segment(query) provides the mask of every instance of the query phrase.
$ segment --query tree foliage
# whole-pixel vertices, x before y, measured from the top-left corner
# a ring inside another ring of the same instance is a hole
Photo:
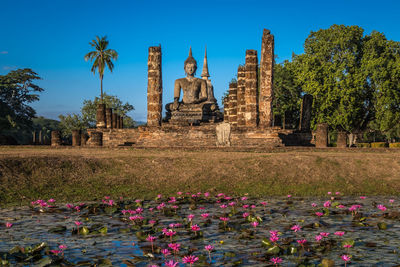
[[[274,76],[273,85],[274,91],[273,108],[273,112],[275,119],[276,126],[279,122],[278,119],[279,117],[284,127],[288,121],[292,126],[292,128],[296,128],[299,122],[301,99],[301,87],[296,84],[295,79],[293,68],[291,63],[287,60],[280,64],[274,64]]]
[[[81,114],[70,114],[65,116],[60,114],[59,118],[63,136],[69,136],[72,130],[84,130],[88,128],[96,128],[96,117],[97,107],[101,100],[98,96],[93,100],[84,100],[83,105],[81,109]],[[135,122],[131,117],[126,114],[135,109],[129,102],[123,103],[117,96],[107,95],[105,92],[103,95],[103,102],[108,108],[112,108],[114,113],[116,113],[121,116],[123,116],[124,124],[124,128],[131,128],[135,126]]]
[[[364,30],[357,26],[332,25],[329,29],[324,29],[311,33],[306,40],[304,46],[305,53],[293,57],[293,63],[297,83],[302,87],[304,92],[312,94],[314,98],[312,124],[315,128],[316,123],[327,122],[331,128],[353,132],[362,131],[373,125],[378,125],[379,129],[388,133],[397,128],[399,123],[399,106],[400,102],[399,85],[399,42],[388,41],[382,33],[373,32],[369,35],[364,35]]]
[[[9,72],[7,75],[0,75],[0,128],[2,131],[15,129],[16,130],[28,130],[32,128],[32,120],[35,116],[36,112],[29,104],[40,99],[38,93],[44,90],[33,82],[36,80],[42,79],[33,70],[26,68]]]

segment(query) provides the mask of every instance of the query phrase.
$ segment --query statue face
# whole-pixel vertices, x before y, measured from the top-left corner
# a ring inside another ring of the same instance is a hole
[[[185,72],[189,75],[191,76],[195,73],[196,69],[196,68],[195,64],[191,63],[187,63],[189,64],[186,64],[185,68]]]

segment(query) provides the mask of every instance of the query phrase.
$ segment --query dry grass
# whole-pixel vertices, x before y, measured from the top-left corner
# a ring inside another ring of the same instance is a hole
[[[196,191],[224,192],[236,194],[248,193],[252,195],[283,195],[288,194],[306,196],[318,196],[330,191],[340,191],[346,194],[398,195],[400,191],[400,149],[329,149],[321,150],[310,148],[287,148],[264,151],[249,150],[240,152],[229,149],[222,150],[208,149],[194,151],[179,149],[134,149],[130,148],[110,149],[28,147],[0,147],[0,200],[3,205],[25,204],[32,199],[53,197],[61,201],[95,200],[107,195],[135,198],[151,197],[159,193],[170,194],[179,191]]]

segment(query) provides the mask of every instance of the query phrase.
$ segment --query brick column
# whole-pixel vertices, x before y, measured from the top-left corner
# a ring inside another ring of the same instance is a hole
[[[273,122],[273,111],[272,107],[273,95],[273,75],[274,53],[274,36],[270,34],[270,30],[264,29],[262,40],[261,56],[260,69],[260,82],[259,105],[259,127],[271,127]]]
[[[257,50],[246,50],[245,67],[245,102],[246,106],[245,119],[245,123],[247,127],[257,127],[257,111],[258,109],[257,104],[258,100],[257,94],[258,96],[257,88],[258,84],[257,75],[258,60],[257,55]]]
[[[161,46],[156,47],[149,47],[148,66],[148,80],[147,103],[147,126],[160,126],[162,118],[162,80],[161,57]]]
[[[337,147],[340,148],[346,148],[347,146],[347,136],[346,132],[338,132],[337,139]]]
[[[112,128],[116,129],[117,127],[117,116],[119,116],[115,113],[112,113]]]
[[[120,115],[117,115],[116,128],[119,129],[120,129],[120,122],[121,118]]]
[[[51,134],[51,146],[60,146],[61,144],[61,136],[60,131],[52,131]]]
[[[321,123],[317,125],[316,136],[316,147],[319,148],[324,148],[328,146],[328,124],[326,123]]]
[[[112,123],[112,108],[106,108],[106,128],[109,129],[113,128],[112,125],[113,121]]]
[[[245,67],[243,66],[239,66],[238,68],[238,72],[237,77],[238,75],[238,80],[237,85],[238,83],[237,92],[237,124],[239,127],[244,126],[246,125],[245,120],[246,105],[245,98],[245,81],[246,83],[245,74]]]
[[[106,117],[105,108],[105,104],[98,104],[96,116],[96,127],[99,128],[106,128]]]
[[[311,117],[312,105],[313,99],[312,95],[307,94],[303,96],[301,104],[300,124],[299,130],[303,132],[308,132],[310,131]]]
[[[237,125],[237,83],[235,82],[229,84],[229,96],[228,94],[229,102],[229,123],[233,125]]]
[[[123,122],[124,117],[122,115],[120,118],[120,128],[123,129],[124,127],[124,120]]]
[[[72,130],[72,146],[80,146],[81,144],[81,131],[79,130]]]
[[[228,124],[229,120],[229,96],[226,96],[224,99],[224,104],[223,102],[224,110],[224,122],[227,122]]]

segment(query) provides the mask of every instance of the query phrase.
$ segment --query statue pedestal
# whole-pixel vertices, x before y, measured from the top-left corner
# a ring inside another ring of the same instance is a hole
[[[213,123],[216,122],[221,121],[222,117],[217,104],[212,102],[204,102],[206,103],[194,104],[186,104],[180,103],[178,109],[172,111],[168,103],[166,109],[167,109],[166,118],[167,121],[172,124],[187,125],[197,125],[203,122],[209,122]]]

